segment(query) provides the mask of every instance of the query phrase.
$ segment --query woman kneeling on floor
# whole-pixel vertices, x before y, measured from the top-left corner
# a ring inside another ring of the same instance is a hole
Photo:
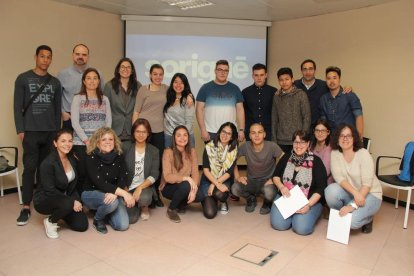
[[[322,210],[322,206],[321,202],[327,182],[327,177],[326,170],[321,159],[313,154],[309,149],[310,143],[310,137],[305,131],[299,130],[294,133],[292,138],[293,144],[293,149],[291,153],[286,153],[277,164],[274,175],[273,180],[279,190],[279,194],[276,197],[277,200],[280,196],[290,197],[290,190],[297,184],[304,195],[308,198],[309,202],[290,217],[284,219],[276,205],[272,203],[271,214],[271,224],[274,229],[279,230],[286,230],[292,227],[293,231],[300,235],[308,235],[313,232],[316,222],[321,215]]]
[[[140,118],[133,123],[131,131],[133,143],[127,151],[125,155],[125,160],[128,172],[128,190],[133,196],[136,202],[136,206],[131,208],[127,208],[130,223],[135,223],[140,216],[142,220],[148,220],[150,216],[148,206],[151,204],[154,191],[152,186],[159,177],[159,152],[156,147],[148,143],[151,136],[151,127],[149,123],[146,119]]]
[[[373,216],[379,211],[382,200],[382,190],[381,185],[374,172],[374,166],[372,158],[370,154],[366,149],[362,148],[362,142],[355,127],[348,124],[343,124],[338,126],[334,132],[331,144],[333,150],[331,154],[331,168],[332,174],[336,183],[330,184],[325,190],[325,196],[328,206],[339,211],[339,215],[343,216],[352,212],[351,229],[361,229],[363,233],[368,233],[372,232],[372,226]]]
[[[97,210],[93,222],[93,226],[96,231],[102,234],[106,234],[108,230],[105,223],[107,220],[114,230],[123,231],[127,230],[129,226],[129,220],[126,208],[130,208],[135,205],[135,201],[132,195],[125,190],[127,186],[127,172],[124,159],[122,152],[120,140],[112,128],[104,127],[97,130],[92,136],[87,147],[87,154],[86,163],[87,177],[81,197],[84,204],[89,210]]]
[[[234,168],[237,162],[237,156],[238,134],[236,126],[230,122],[222,124],[216,137],[205,145],[203,156],[203,175],[200,182],[200,191],[205,198],[203,206],[206,210],[204,213],[206,217],[210,219],[215,217],[217,213],[217,201],[220,201],[220,211],[223,215],[228,213],[228,208],[227,199],[229,195],[230,186],[233,180],[233,176]]]
[[[200,202],[202,198],[200,193],[197,194],[199,182],[199,176],[197,156],[194,148],[192,148],[189,139],[190,135],[186,127],[181,125],[174,129],[172,137],[172,147],[164,149],[162,164],[163,176],[165,183],[160,186],[163,196],[171,200],[170,204],[167,210],[167,217],[174,222],[179,223],[181,220],[178,214],[180,212],[184,212],[187,205],[193,202]]]
[[[88,221],[85,213],[82,212],[82,206],[79,195],[76,188],[78,176],[77,165],[77,161],[74,157],[71,152],[73,145],[73,138],[72,131],[68,130],[62,130],[57,133],[53,142],[54,149],[42,163],[40,167],[40,181],[34,197],[34,207],[37,212],[50,216],[44,219],[44,223],[46,234],[49,238],[59,238],[57,230],[59,227],[57,223],[62,218],[72,230],[82,232],[87,230],[88,226]]]

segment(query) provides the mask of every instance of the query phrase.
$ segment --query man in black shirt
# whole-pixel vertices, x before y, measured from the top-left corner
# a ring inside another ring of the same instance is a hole
[[[255,123],[263,125],[265,132],[269,134],[264,139],[271,141],[271,115],[272,111],[273,97],[277,89],[271,86],[266,84],[267,76],[267,69],[265,65],[259,63],[252,66],[252,75],[254,82],[254,84],[244,89],[242,92],[244,99],[245,121],[245,136],[247,140],[250,140],[249,135],[249,130],[251,125]]]

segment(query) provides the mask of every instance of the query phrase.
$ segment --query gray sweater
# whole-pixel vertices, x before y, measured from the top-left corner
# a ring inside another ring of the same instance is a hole
[[[292,91],[288,93],[278,90],[273,98],[272,117],[272,140],[278,144],[283,145],[292,145],[292,135],[297,130],[301,130],[308,131],[310,127],[311,115],[310,107],[308,97],[304,91],[295,87],[294,87]]]
[[[36,75],[32,69],[19,75],[15,81],[14,100],[14,114],[16,130],[17,133],[22,133],[26,131],[56,131],[60,129],[61,119],[61,96],[62,90],[61,85],[58,79],[54,77],[51,78],[49,82],[45,87],[43,91],[33,102],[27,110],[25,116],[23,116],[22,109],[26,106],[30,99],[39,89],[47,79],[49,74],[42,76]]]

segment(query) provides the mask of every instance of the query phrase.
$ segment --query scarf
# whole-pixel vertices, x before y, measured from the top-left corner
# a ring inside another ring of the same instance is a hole
[[[308,198],[311,185],[312,181],[312,173],[314,156],[312,152],[306,152],[303,156],[298,156],[292,151],[291,156],[288,161],[285,169],[283,175],[282,181],[285,186],[290,190],[297,184],[307,198]]]
[[[210,165],[210,170],[212,174],[215,178],[218,178],[227,172],[231,167],[237,158],[237,146],[233,151],[229,152],[229,145],[223,146],[219,141],[217,147],[215,146],[213,141],[206,144],[206,151],[209,159]]]
[[[114,150],[108,153],[102,153],[99,149],[95,149],[93,152],[104,164],[109,165],[113,164],[115,160],[118,156],[118,153]]]

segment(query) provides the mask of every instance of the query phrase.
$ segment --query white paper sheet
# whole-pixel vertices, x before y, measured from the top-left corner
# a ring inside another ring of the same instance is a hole
[[[290,191],[290,197],[285,198],[283,196],[274,201],[274,203],[277,207],[282,215],[284,219],[286,219],[292,215],[298,210],[302,208],[304,206],[309,203],[308,199],[305,196],[301,190],[296,184]]]
[[[329,219],[327,233],[327,239],[328,239],[339,242],[339,243],[348,244],[349,240],[350,232],[351,221],[352,217],[352,213],[348,213],[348,214],[342,217],[339,216],[339,211],[334,209],[331,209]]]

